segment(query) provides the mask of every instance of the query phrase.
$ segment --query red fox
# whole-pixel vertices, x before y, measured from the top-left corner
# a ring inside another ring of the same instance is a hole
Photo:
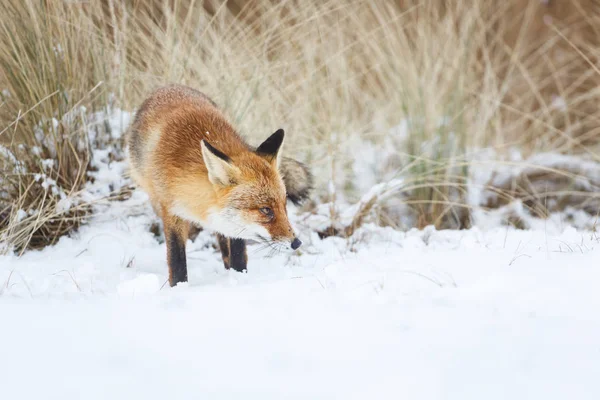
[[[142,103],[128,133],[128,151],[132,176],[135,182],[148,194],[154,210],[162,220],[166,242],[170,286],[187,281],[187,269],[185,247],[191,224],[197,224],[217,234],[225,268],[243,271],[247,268],[246,240],[255,240],[272,246],[285,244],[295,250],[301,245],[288,220],[286,205],[286,197],[297,204],[307,198],[312,182],[312,175],[304,165],[294,160],[280,157],[285,132],[280,128],[256,148],[251,147],[238,134],[212,100],[201,92],[185,86],[174,85],[157,89]]]

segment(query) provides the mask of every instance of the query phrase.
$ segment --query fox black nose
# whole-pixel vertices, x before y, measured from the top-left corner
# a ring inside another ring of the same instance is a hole
[[[294,239],[291,243],[291,248],[294,250],[298,249],[302,244],[302,243],[298,238],[294,238]]]

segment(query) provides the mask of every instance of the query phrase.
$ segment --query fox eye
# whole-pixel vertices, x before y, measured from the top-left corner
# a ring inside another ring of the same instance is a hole
[[[274,215],[273,210],[269,207],[263,207],[258,210],[262,213],[262,214],[270,218],[272,218]]]

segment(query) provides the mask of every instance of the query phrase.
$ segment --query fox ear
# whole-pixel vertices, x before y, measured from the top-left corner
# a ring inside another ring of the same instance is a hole
[[[263,157],[273,164],[277,168],[279,164],[280,154],[281,154],[280,150],[282,146],[284,138],[284,129],[279,129],[268,138],[256,149],[256,153]]]
[[[208,176],[211,183],[221,186],[229,186],[234,185],[237,183],[240,172],[238,168],[231,163],[231,159],[226,155],[214,147],[206,141],[202,139],[201,143],[201,147],[203,159],[208,172]]]

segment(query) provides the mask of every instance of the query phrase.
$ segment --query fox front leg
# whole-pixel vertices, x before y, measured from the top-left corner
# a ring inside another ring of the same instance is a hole
[[[233,238],[229,238],[230,260],[230,267],[239,272],[247,271],[247,255],[246,244],[245,240],[241,239]]]
[[[188,277],[185,246],[188,237],[189,223],[169,214],[163,216],[164,231],[167,250],[167,259],[169,271],[169,281],[171,288],[181,282],[188,282]]]
[[[224,235],[217,235],[220,249],[222,254],[223,262],[226,269],[230,269],[231,268],[239,272],[247,271],[247,255],[246,244],[243,239],[231,238],[224,237]]]
[[[222,255],[222,259],[224,264],[225,269],[229,269],[230,267],[230,258],[229,239],[221,234],[217,234],[217,238],[220,250]]]

